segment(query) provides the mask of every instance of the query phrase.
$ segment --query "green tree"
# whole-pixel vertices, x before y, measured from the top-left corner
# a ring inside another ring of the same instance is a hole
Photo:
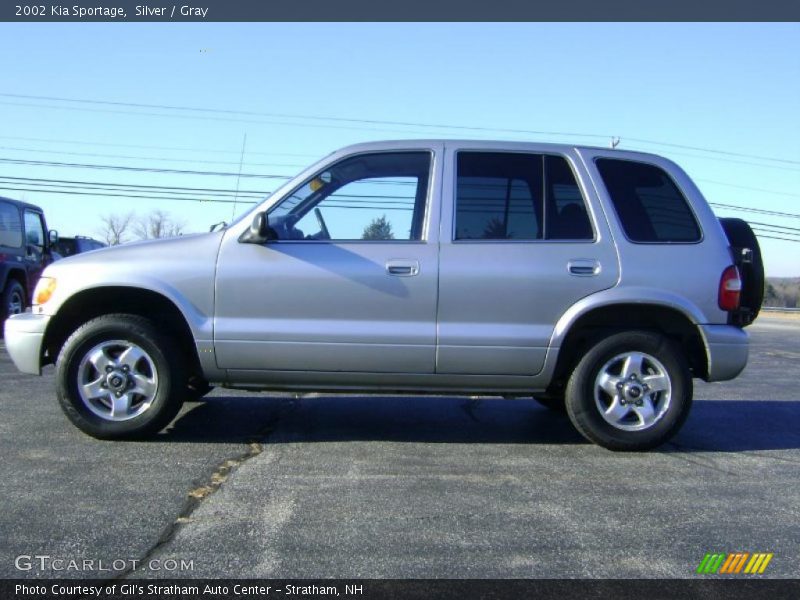
[[[394,239],[394,235],[391,224],[387,219],[385,214],[380,217],[373,219],[371,223],[366,226],[362,234],[362,239],[367,240],[387,240]]]

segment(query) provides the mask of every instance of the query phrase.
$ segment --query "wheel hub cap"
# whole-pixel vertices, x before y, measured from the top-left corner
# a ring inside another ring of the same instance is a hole
[[[156,396],[158,389],[158,377],[154,361],[141,347],[127,340],[110,340],[96,345],[85,354],[78,367],[77,382],[78,393],[85,406],[95,415],[109,421],[123,421],[137,417],[149,409]]]
[[[595,403],[603,419],[616,428],[626,431],[641,431],[651,427],[662,418],[669,408],[672,389],[670,378],[665,366],[653,356],[640,352],[628,352],[616,356],[610,360],[600,369],[595,381],[594,390]]]

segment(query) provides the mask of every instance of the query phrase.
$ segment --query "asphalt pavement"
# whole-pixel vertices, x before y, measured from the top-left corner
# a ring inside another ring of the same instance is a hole
[[[691,577],[706,552],[773,552],[765,577],[800,577],[800,392],[800,320],[769,317],[749,328],[752,340],[750,365],[737,381],[712,384],[695,382],[695,404],[687,423],[674,441],[656,451],[639,454],[613,453],[583,441],[565,417],[542,408],[535,401],[453,397],[251,394],[216,389],[206,401],[188,404],[168,429],[147,442],[100,442],[83,435],[63,417],[54,398],[52,367],[41,377],[20,375],[0,349],[0,450],[0,577],[185,577],[374,578]]]

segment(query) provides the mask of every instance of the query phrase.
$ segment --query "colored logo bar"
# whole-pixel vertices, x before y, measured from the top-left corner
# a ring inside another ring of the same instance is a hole
[[[706,553],[696,570],[697,574],[763,574],[774,555],[773,553],[756,553],[739,552],[735,553]]]

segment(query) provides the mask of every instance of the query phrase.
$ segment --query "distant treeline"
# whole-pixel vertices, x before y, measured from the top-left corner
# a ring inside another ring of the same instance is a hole
[[[764,306],[778,307],[795,308],[800,307],[800,278],[785,278],[769,277],[767,279],[764,300]]]

